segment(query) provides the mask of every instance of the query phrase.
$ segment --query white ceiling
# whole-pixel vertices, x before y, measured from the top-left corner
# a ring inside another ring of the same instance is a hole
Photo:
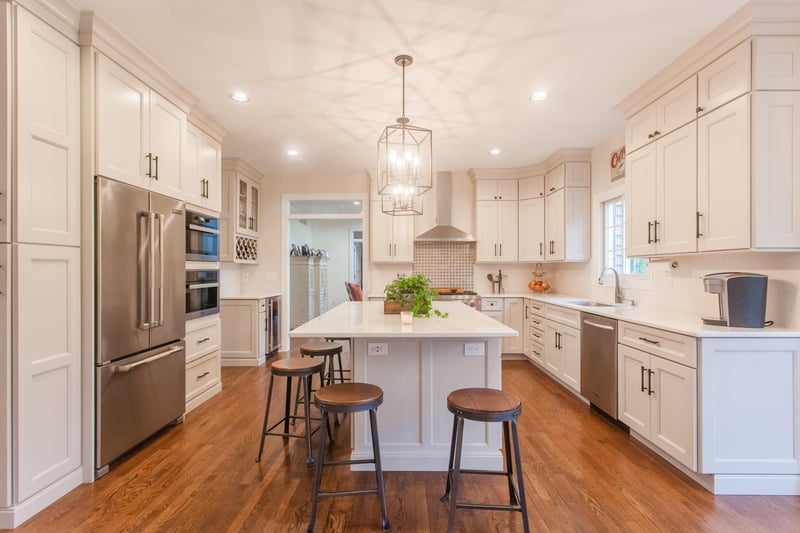
[[[230,131],[222,146],[225,157],[242,157],[268,175],[348,175],[376,167],[376,140],[386,124],[393,123],[401,112],[401,70],[392,59],[403,52],[414,56],[414,64],[406,69],[406,113],[413,124],[434,130],[434,170],[463,170],[473,167],[519,167],[537,163],[561,147],[593,147],[623,127],[623,117],[612,107],[742,6],[746,0],[229,0],[72,0],[82,9],[95,11],[142,48],[202,101],[205,109]],[[543,87],[553,95],[543,104],[529,101],[529,93]],[[240,105],[229,98],[234,90],[247,91],[253,99]],[[285,154],[290,147],[302,152],[296,159]],[[500,157],[487,154],[491,147],[503,149]]]

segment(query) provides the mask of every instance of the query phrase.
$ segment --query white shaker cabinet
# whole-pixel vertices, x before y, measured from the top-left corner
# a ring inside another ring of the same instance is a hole
[[[11,300],[9,291],[11,287],[11,244],[0,244],[0,508],[9,507],[12,503],[11,477],[12,467],[11,430],[10,417],[12,402],[12,376],[10,363],[12,350],[11,345]]]
[[[696,228],[697,250],[702,251],[750,249],[750,183],[750,96],[746,95],[699,118],[697,122],[697,213]],[[788,194],[787,190],[779,194]]]
[[[749,39],[731,50],[700,71],[697,76],[697,110],[698,116],[708,113],[721,106],[750,91],[751,65],[751,45]]]
[[[800,90],[800,36],[790,36],[760,36],[753,40],[753,90],[757,91],[780,90]]]
[[[753,248],[779,249],[783,248],[794,249],[800,247],[800,186],[800,132],[800,92],[770,91],[753,94],[753,227]]]
[[[525,313],[522,298],[505,298],[503,304],[503,323],[518,332],[518,336],[514,337],[504,337],[502,341],[502,353],[524,353],[524,326],[523,322]]]
[[[518,210],[518,202],[514,200],[478,200],[476,208],[476,235],[477,241],[476,260],[487,262],[516,262],[518,258],[518,233],[519,229]]]
[[[372,200],[371,204],[370,223],[371,235],[370,239],[371,251],[372,262],[414,262],[414,216],[394,216],[381,212],[381,200]]]
[[[222,390],[221,375],[221,355],[220,351],[221,331],[221,322],[218,314],[208,316],[186,321],[186,335],[185,339],[186,353],[186,373],[185,377],[186,391],[186,409],[187,413]]]
[[[539,197],[520,200],[518,206],[519,229],[518,234],[519,246],[517,259],[521,262],[540,262],[545,260],[545,197]]]
[[[222,162],[222,209],[220,217],[220,260],[254,264],[259,262],[259,246],[258,236],[260,220],[260,206],[259,185],[263,175],[256,169],[239,158],[224,158]]]
[[[589,259],[591,254],[590,245],[590,187],[571,187],[567,186],[547,195],[545,202],[545,236],[544,253],[547,261],[584,261]]]
[[[557,378],[576,392],[580,391],[580,330],[560,324],[551,320],[545,320],[544,325],[544,358],[545,368]]]
[[[192,124],[187,124],[186,141],[184,153],[184,160],[181,170],[183,174],[181,184],[183,188],[183,199],[188,203],[204,207],[213,211],[219,212],[221,208],[221,144]]]
[[[696,118],[697,96],[697,78],[693,76],[678,85],[651,104],[627,119],[626,124],[626,152],[630,154],[646,144],[655,141]]]
[[[96,139],[96,162],[97,174],[115,179],[176,198],[182,198],[181,174],[182,152],[185,143],[186,115],[182,110],[151,89],[132,74],[101,54],[97,54],[96,107],[97,132]]]
[[[514,201],[518,199],[518,185],[517,180],[505,179],[477,179],[475,187],[475,200],[497,200]]]
[[[627,164],[626,195],[628,208],[626,212],[626,234],[627,252],[629,256],[656,254],[670,254],[696,251],[696,214],[695,191],[697,184],[697,126],[692,122],[629,155]]]

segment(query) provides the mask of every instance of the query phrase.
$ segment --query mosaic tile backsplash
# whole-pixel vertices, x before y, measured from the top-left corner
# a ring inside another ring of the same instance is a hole
[[[443,287],[462,288],[466,290],[473,290],[473,270],[476,254],[476,243],[448,242],[417,242],[414,246],[414,257],[413,274],[422,274],[430,279],[433,287]]]

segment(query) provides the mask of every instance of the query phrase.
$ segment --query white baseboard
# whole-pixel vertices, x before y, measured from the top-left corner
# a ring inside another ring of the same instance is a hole
[[[82,469],[78,468],[24,501],[8,508],[0,508],[0,529],[12,529],[20,525],[62,497],[81,484],[83,479]]]
[[[189,412],[210,398],[222,391],[222,383],[217,383],[217,384],[186,402],[185,414]]]

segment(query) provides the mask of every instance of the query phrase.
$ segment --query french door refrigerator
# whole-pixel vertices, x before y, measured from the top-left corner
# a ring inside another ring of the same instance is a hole
[[[185,347],[183,339],[185,330],[185,236],[184,203],[164,196],[98,176],[95,180],[95,229],[96,393],[96,472],[98,477],[107,472],[109,463],[168,424],[181,421],[185,410]]]

